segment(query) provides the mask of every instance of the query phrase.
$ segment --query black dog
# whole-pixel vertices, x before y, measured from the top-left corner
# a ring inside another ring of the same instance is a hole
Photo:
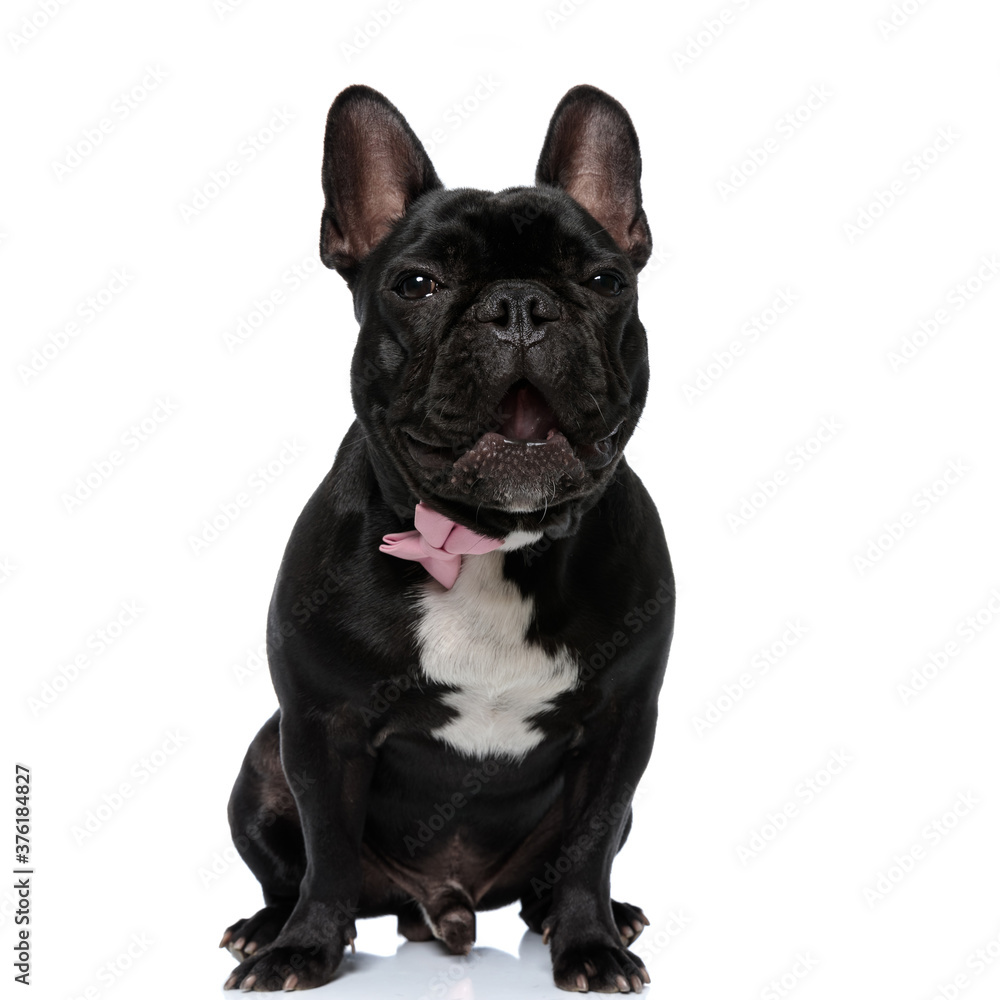
[[[553,114],[533,186],[500,191],[444,190],[422,146],[396,108],[369,87],[342,91],[329,112],[324,150],[321,258],[348,281],[361,329],[351,374],[356,417],[330,471],[299,517],[281,564],[268,618],[268,657],[280,708],[250,745],[228,808],[235,844],[264,889],[265,908],[228,928],[222,941],[241,961],[225,986],[257,990],[311,988],[330,981],[356,934],[355,917],[396,914],[400,933],[411,940],[440,939],[452,953],[468,953],[475,939],[475,912],[519,901],[526,925],[550,941],[556,985],[568,990],[641,991],[649,976],[627,945],[647,922],[640,908],[610,899],[611,862],[630,832],[632,795],[649,758],[673,620],[673,577],[662,531],[652,500],[622,457],[648,394],[647,345],[637,311],[636,277],[652,245],[641,202],[639,145],[628,114],[615,100],[591,86],[571,89]]]

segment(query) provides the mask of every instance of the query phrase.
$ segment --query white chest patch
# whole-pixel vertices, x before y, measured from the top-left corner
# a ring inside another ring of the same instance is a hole
[[[577,660],[564,648],[552,655],[525,640],[534,610],[534,601],[523,596],[517,586],[503,575],[504,551],[534,541],[535,537],[509,538],[503,548],[480,556],[466,556],[454,587],[449,591],[430,580],[420,598],[421,617],[417,629],[421,669],[429,679],[458,688],[444,696],[445,703],[457,711],[457,716],[430,734],[468,755],[482,758],[496,756],[520,758],[541,741],[543,734],[529,725],[527,719],[547,707],[554,697],[577,684]]]

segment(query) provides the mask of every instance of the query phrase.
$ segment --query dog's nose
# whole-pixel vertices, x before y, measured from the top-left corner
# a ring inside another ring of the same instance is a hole
[[[474,315],[477,321],[489,325],[497,339],[527,347],[544,338],[546,324],[559,319],[561,315],[558,305],[546,291],[538,285],[527,282],[504,282],[493,287],[475,306]]]

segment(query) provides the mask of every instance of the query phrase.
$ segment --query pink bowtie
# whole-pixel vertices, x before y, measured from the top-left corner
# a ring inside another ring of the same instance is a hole
[[[428,572],[447,589],[451,589],[459,573],[463,554],[482,554],[495,550],[504,544],[504,540],[481,535],[453,521],[419,502],[415,510],[415,530],[385,535],[380,551],[399,558],[420,562]]]

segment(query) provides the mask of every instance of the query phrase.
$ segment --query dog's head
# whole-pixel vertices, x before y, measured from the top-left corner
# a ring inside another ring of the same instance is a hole
[[[329,112],[324,148],[321,259],[345,277],[353,293],[360,334],[352,368],[352,395],[380,479],[404,506],[421,499],[461,523],[496,536],[520,530],[569,533],[611,479],[644,405],[648,380],[646,336],[638,317],[636,279],[652,248],[641,200],[639,147],[631,121],[620,104],[597,88],[580,85],[566,94],[553,115],[537,166],[536,185],[495,192],[443,188],[423,147],[397,109],[375,90],[357,85],[340,93]]]

